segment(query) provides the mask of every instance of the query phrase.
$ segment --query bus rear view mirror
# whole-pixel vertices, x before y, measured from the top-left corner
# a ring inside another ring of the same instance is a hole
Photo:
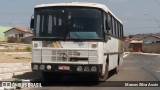
[[[30,25],[30,29],[33,30],[34,26],[34,19],[35,18],[31,17]]]
[[[107,20],[105,22],[105,27],[106,25],[105,29],[107,30],[110,30],[110,28]]]

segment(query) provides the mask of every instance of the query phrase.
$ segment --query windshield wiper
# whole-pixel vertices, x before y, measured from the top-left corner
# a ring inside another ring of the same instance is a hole
[[[82,42],[81,37],[82,36],[79,36],[76,32],[72,32],[75,37],[80,41]]]
[[[67,32],[69,35],[69,40],[70,38],[70,34],[68,28],[70,24],[70,23],[67,19],[67,23],[66,28],[67,28],[65,34],[64,40],[66,40]],[[82,36],[79,36],[76,32],[72,32],[72,33],[78,40],[82,42],[81,37]]]

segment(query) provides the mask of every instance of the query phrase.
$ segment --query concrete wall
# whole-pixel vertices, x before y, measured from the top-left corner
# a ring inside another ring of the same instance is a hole
[[[34,35],[31,33],[25,33],[24,37],[30,37]]]
[[[147,53],[156,53],[160,54],[160,44],[150,43],[152,44],[143,44],[142,47],[142,52]]]
[[[160,44],[155,43],[151,43],[145,44],[146,43],[142,44],[142,52],[147,53],[156,53],[160,54]],[[132,52],[133,50],[133,44],[132,46],[129,42],[125,42],[124,47],[124,51],[127,52]]]
[[[129,52],[133,51],[129,41],[125,41],[124,44],[124,50],[125,52]]]
[[[13,76],[20,75],[26,72],[30,72],[31,70],[31,63],[0,63],[0,80],[9,79],[11,79]]]

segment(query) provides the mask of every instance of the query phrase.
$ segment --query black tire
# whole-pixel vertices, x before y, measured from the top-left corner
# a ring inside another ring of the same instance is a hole
[[[109,73],[108,68],[108,64],[106,62],[106,66],[105,73],[104,75],[100,74],[98,76],[98,81],[104,82],[108,79]]]
[[[61,77],[61,75],[57,73],[47,72],[42,72],[43,79],[46,81],[52,82],[59,81]]]
[[[114,73],[117,74],[118,74],[119,70],[120,59],[120,55],[118,55],[118,59],[117,66],[114,70]]]
[[[118,66],[114,69],[114,73],[117,74],[118,74],[119,70],[119,66]]]

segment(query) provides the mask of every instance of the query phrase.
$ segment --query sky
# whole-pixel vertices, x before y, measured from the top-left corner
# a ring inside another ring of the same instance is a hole
[[[91,2],[100,3],[105,5],[123,22],[124,30],[125,35],[137,34],[154,33],[160,33],[160,0],[0,0],[0,26],[9,26],[22,27],[29,28],[30,20],[30,19],[33,14],[34,6],[40,4],[55,3],[72,2],[70,1],[83,2]]]

